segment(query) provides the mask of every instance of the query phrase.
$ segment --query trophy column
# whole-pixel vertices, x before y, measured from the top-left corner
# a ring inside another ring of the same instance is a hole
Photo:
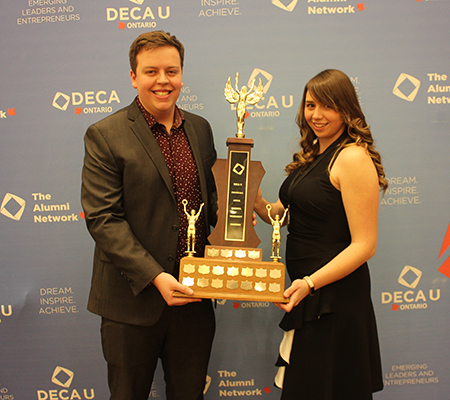
[[[210,243],[219,246],[247,247],[254,248],[258,246],[260,242],[253,227],[253,207],[259,186],[265,172],[261,162],[251,161],[251,150],[254,141],[250,139],[228,138],[227,142],[228,150],[228,160],[218,159],[212,170],[215,178],[219,201],[218,223],[209,238]]]

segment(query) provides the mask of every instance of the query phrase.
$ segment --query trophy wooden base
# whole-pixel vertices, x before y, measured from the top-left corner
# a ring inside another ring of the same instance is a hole
[[[261,252],[257,249],[221,248],[217,246],[206,246],[206,258],[192,257],[185,257],[181,260],[179,282],[194,290],[194,295],[188,296],[178,292],[173,293],[175,297],[191,297],[217,299],[224,299],[244,301],[260,301],[285,303],[289,301],[283,295],[285,284],[285,266],[278,261],[266,262],[259,260]],[[215,255],[218,250],[217,257],[208,257],[212,248]]]

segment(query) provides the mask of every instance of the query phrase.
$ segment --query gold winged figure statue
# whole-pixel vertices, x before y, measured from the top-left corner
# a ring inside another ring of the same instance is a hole
[[[238,130],[236,134],[236,138],[244,138],[245,136],[243,132],[245,120],[246,109],[247,105],[253,105],[258,103],[261,99],[263,95],[263,86],[260,78],[259,83],[257,87],[255,87],[255,79],[252,80],[249,90],[246,86],[242,86],[240,91],[238,85],[239,73],[236,73],[235,84],[235,89],[232,87],[229,76],[224,92],[226,99],[230,104],[238,103],[236,107],[237,121]]]

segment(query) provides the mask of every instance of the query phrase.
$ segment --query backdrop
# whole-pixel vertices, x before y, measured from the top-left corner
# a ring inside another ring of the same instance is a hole
[[[236,114],[222,93],[228,78],[240,73],[240,86],[261,77],[265,94],[258,106],[249,107],[244,133],[255,142],[251,159],[263,162],[266,172],[261,185],[265,198],[275,202],[284,175],[283,170],[298,147],[299,135],[294,120],[304,85],[314,75],[325,68],[340,68],[352,78],[391,183],[385,196],[380,198],[378,254],[371,260],[372,294],[379,326],[385,388],[374,396],[377,400],[449,399],[450,387],[449,305],[450,251],[449,169],[450,45],[450,1],[444,0],[289,0],[3,0],[0,5],[0,125],[1,129],[0,186],[0,400],[107,399],[106,367],[101,351],[99,332],[100,318],[86,311],[94,244],[86,229],[80,202],[80,178],[83,159],[83,136],[88,126],[129,104],[136,95],[129,78],[128,49],[133,39],[146,30],[161,29],[176,35],[186,46],[184,85],[178,106],[206,117],[212,125],[219,157],[227,158],[226,139],[236,133]],[[270,302],[218,301],[216,312],[218,325],[205,399],[239,398],[272,400],[279,398],[280,391],[272,385],[281,330],[277,326],[283,314]],[[271,228],[260,222],[257,227],[265,261],[270,259]],[[162,374],[159,368],[150,398],[165,398]]]

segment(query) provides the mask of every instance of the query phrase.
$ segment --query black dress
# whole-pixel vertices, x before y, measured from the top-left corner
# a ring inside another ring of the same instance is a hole
[[[351,274],[341,280],[317,290],[315,296],[308,296],[289,313],[285,315],[279,326],[286,331],[296,328],[289,364],[286,368],[281,400],[359,400],[372,399],[372,393],[383,388],[379,345],[375,317],[371,299],[369,270],[366,262]],[[286,265],[291,280],[310,275],[327,263],[350,244],[351,238],[340,191],[330,183],[328,167],[336,148],[337,140],[332,148],[304,178],[296,184],[291,185],[301,171],[293,171],[280,188],[280,198],[285,207],[290,206],[290,217],[287,240]],[[284,365],[281,357],[276,365]]]

